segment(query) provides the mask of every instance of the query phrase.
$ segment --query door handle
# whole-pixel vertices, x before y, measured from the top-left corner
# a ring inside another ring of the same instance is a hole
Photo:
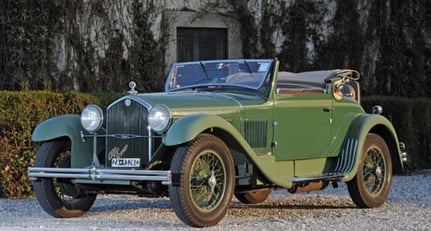
[[[324,108],[323,111],[326,112],[333,112],[335,110],[334,107],[326,107],[328,108]]]

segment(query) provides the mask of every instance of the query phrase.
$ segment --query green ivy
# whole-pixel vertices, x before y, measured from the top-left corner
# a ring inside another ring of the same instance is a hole
[[[156,41],[151,30],[150,14],[156,10],[153,2],[147,3],[145,9],[143,3],[138,0],[134,0],[132,6],[134,18],[133,22],[134,22],[136,38],[135,39],[136,45],[133,50],[134,56],[133,54],[132,59],[135,64],[136,69],[132,75],[140,89],[146,92],[151,91],[162,91],[164,82],[164,74],[165,70],[164,59],[164,46],[167,44],[163,41]]]
[[[64,0],[2,0],[0,6],[0,90],[36,90],[49,89],[63,91],[78,89],[84,92],[114,91],[118,92],[127,89],[129,81],[135,80],[142,91],[158,91],[162,88],[165,68],[164,61],[164,37],[159,41],[155,40],[151,31],[152,22],[149,15],[154,12],[155,7],[152,2],[134,0],[130,9],[127,9],[134,21],[132,27],[123,29],[128,31],[132,38],[125,38],[120,29],[109,26],[111,10],[110,6],[120,3],[115,1],[95,0],[91,1],[79,0],[74,1]],[[89,36],[81,33],[89,28],[82,28],[83,24],[88,18],[89,24],[95,20],[108,24],[99,31],[94,31],[97,36],[103,36],[106,41],[105,57],[95,57],[96,51]],[[59,70],[56,65],[56,56],[60,49],[59,38],[65,43],[63,52],[65,59],[64,70]],[[129,57],[123,57],[126,48]]]

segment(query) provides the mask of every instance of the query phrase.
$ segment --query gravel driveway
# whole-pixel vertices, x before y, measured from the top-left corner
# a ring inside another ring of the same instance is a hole
[[[394,176],[392,187],[388,200],[383,207],[374,209],[357,209],[348,195],[346,185],[341,183],[338,189],[328,188],[322,191],[299,194],[291,194],[284,190],[275,190],[264,204],[252,205],[244,205],[234,199],[226,217],[216,226],[202,230],[221,230],[225,231],[240,230],[371,230],[431,230],[431,171],[409,176]],[[60,219],[52,218],[43,211],[35,199],[0,199],[0,230],[187,230],[192,229],[183,224],[175,215],[167,198],[150,199],[123,195],[100,195],[90,210],[84,217],[69,219]]]

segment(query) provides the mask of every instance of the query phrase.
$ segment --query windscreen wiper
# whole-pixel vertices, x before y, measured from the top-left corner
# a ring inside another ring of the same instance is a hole
[[[199,62],[205,74],[206,79],[210,80],[209,79],[209,78],[208,74],[206,70],[206,68],[202,61]]]
[[[244,61],[244,65],[245,64],[247,68],[249,73],[252,74],[251,68],[250,67],[247,61]]]

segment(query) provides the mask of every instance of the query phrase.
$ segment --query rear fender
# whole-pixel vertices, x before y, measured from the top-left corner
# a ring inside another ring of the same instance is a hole
[[[40,123],[34,130],[32,136],[32,140],[38,142],[44,142],[62,138],[67,138],[71,140],[71,150],[72,166],[70,166],[74,168],[85,167],[90,166],[92,162],[93,144],[93,138],[88,138],[82,139],[81,135],[81,131],[84,131],[80,121],[80,115],[63,115],[61,116],[54,117]],[[98,145],[99,149],[103,148],[103,146]]]
[[[395,130],[391,122],[386,118],[380,115],[370,114],[363,114],[355,119],[352,123],[346,136],[345,141],[351,141],[349,147],[348,143],[350,142],[345,142],[340,150],[350,152],[346,155],[354,156],[355,160],[352,171],[341,180],[347,182],[354,178],[358,170],[358,167],[361,160],[361,155],[367,134],[372,133],[380,135],[386,142],[390,150],[393,167],[395,172],[401,172],[403,168],[402,160],[401,155],[398,138]],[[351,143],[357,143],[357,145],[352,146]]]

